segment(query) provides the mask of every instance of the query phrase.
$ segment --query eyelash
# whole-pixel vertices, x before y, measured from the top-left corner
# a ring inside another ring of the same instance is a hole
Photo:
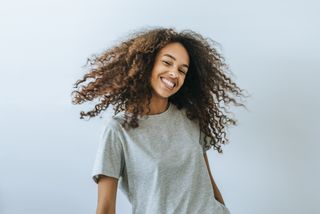
[[[172,64],[166,61],[161,61],[166,65],[170,65]],[[184,74],[185,74],[187,73],[181,70],[178,70]]]
[[[166,61],[161,61],[168,65],[170,65],[170,63]]]

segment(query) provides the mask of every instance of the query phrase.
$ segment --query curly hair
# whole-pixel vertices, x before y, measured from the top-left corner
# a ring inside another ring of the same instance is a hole
[[[240,98],[245,96],[243,92],[231,78],[227,75],[228,69],[224,59],[214,46],[218,43],[209,38],[205,38],[201,35],[191,30],[184,30],[178,33],[174,28],[159,28],[143,29],[133,32],[124,40],[106,50],[98,55],[93,55],[87,59],[86,65],[89,69],[82,79],[78,80],[74,85],[77,90],[72,91],[73,98],[72,104],[80,104],[84,102],[99,99],[99,103],[95,105],[93,110],[86,112],[80,111],[80,118],[89,117],[96,117],[112,103],[115,115],[121,111],[131,112],[130,117],[125,113],[125,121],[121,126],[135,128],[139,126],[138,118],[144,111],[143,102],[147,101],[149,105],[152,95],[152,90],[150,82],[151,74],[156,55],[160,49],[169,43],[178,42],[185,47],[190,57],[189,68],[184,83],[178,92],[168,98],[169,102],[177,106],[178,110],[184,108],[186,111],[186,116],[191,120],[197,120],[201,131],[205,134],[203,139],[205,148],[210,148],[211,146],[220,153],[222,153],[221,144],[226,144],[229,140],[226,134],[226,127],[229,125],[236,125],[237,121],[223,112],[222,108],[225,112],[230,113],[221,105],[221,101],[227,105],[231,102],[235,105],[245,107],[244,104],[237,102],[236,97]],[[92,80],[90,83],[84,83],[88,80]],[[209,145],[207,139],[209,138]]]

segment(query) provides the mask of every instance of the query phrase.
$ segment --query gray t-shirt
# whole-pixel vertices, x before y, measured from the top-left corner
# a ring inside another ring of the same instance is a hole
[[[132,205],[133,214],[225,214],[229,214],[229,209],[214,198],[212,186],[203,154],[209,148],[205,149],[200,136],[200,129],[198,123],[190,120],[186,117],[184,109],[178,110],[174,104],[170,104],[167,110],[159,114],[145,116],[139,117],[139,128],[124,129],[120,124],[123,119],[123,112],[109,118],[104,126],[97,152],[92,173],[93,180],[97,183],[99,175],[104,175],[114,177],[119,179],[119,187]]]

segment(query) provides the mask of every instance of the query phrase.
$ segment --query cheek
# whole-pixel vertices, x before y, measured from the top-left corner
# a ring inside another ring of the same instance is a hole
[[[159,67],[160,66],[155,66],[152,70],[152,71],[151,75],[153,79],[156,79],[159,75],[160,72],[158,71],[160,70]]]
[[[156,84],[159,78],[158,75],[157,71],[156,73],[155,71],[152,75],[151,80],[152,80],[154,84]]]
[[[184,84],[185,80],[185,78],[183,77],[179,80],[180,84],[181,82],[180,87]]]
[[[153,70],[151,75],[150,82],[151,85],[153,89],[155,87],[159,84],[159,80],[158,73]]]

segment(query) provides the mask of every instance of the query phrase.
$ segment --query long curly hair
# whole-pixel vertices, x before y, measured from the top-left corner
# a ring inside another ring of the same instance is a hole
[[[177,106],[178,110],[184,108],[189,119],[198,121],[201,131],[205,134],[203,140],[205,148],[207,149],[212,147],[220,153],[222,153],[221,145],[228,143],[229,139],[227,138],[226,131],[227,126],[232,125],[237,125],[237,121],[223,112],[229,113],[221,102],[226,106],[232,103],[237,106],[241,106],[246,108],[244,104],[237,102],[236,98],[246,97],[242,90],[237,85],[228,75],[229,70],[222,56],[215,47],[218,43],[209,38],[205,38],[201,35],[191,30],[185,30],[178,32],[173,28],[159,28],[142,29],[130,33],[126,39],[117,43],[100,54],[89,57],[85,66],[89,67],[89,71],[79,80],[74,85],[75,90],[70,94],[73,95],[72,104],[81,104],[87,101],[100,100],[93,110],[87,112],[81,111],[80,118],[88,117],[89,119],[98,115],[112,103],[115,115],[121,111],[128,112],[130,108],[130,117],[125,113],[125,121],[121,126],[135,128],[139,126],[138,118],[144,111],[143,105],[146,100],[149,104],[152,96],[152,90],[150,82],[151,74],[156,55],[160,49],[169,43],[178,42],[182,44],[186,49],[190,58],[188,71],[184,83],[178,92],[168,98],[169,102]],[[87,83],[87,80],[93,80]]]

